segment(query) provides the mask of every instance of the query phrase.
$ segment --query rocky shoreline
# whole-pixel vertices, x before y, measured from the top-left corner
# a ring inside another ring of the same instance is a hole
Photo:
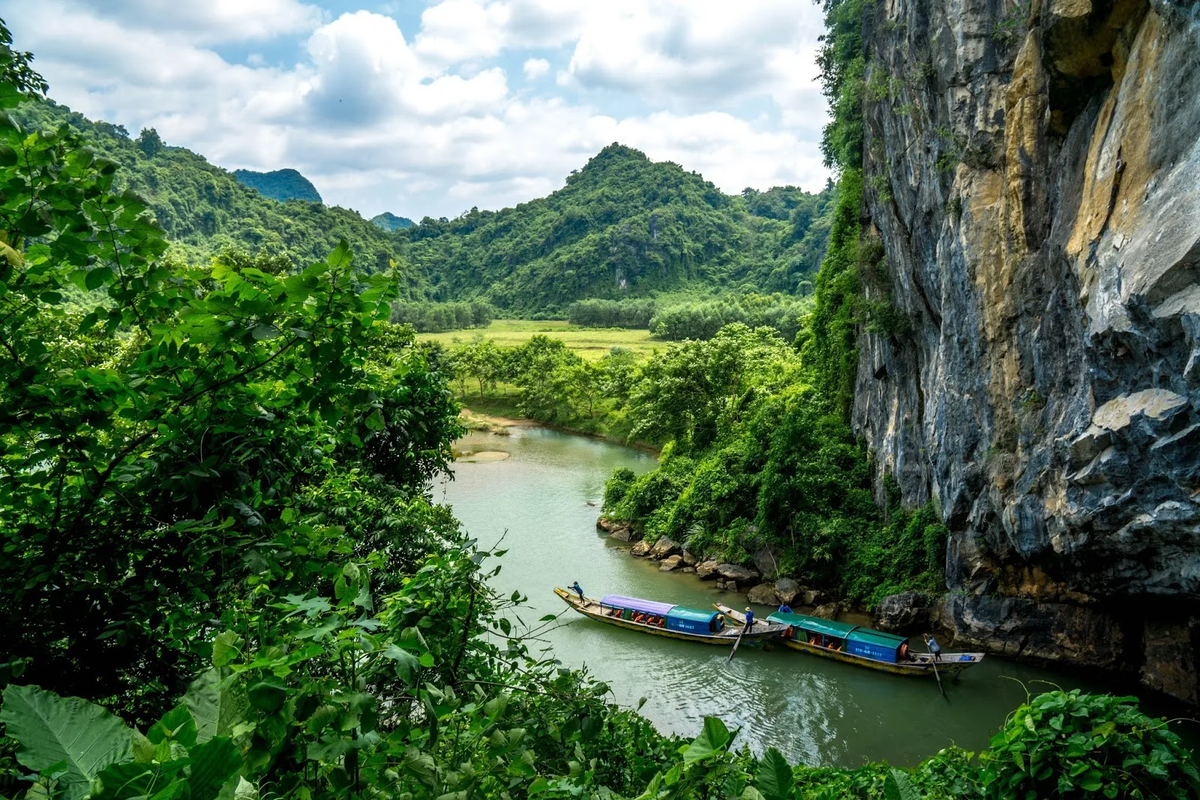
[[[695,575],[701,580],[714,582],[717,589],[744,593],[749,603],[767,606],[789,605],[799,611],[804,608],[807,614],[833,620],[850,610],[827,591],[805,586],[792,578],[782,577],[772,580],[755,568],[712,559],[702,559],[668,537],[661,537],[652,544],[645,540],[640,533],[627,524],[600,516],[596,524],[597,529],[609,535],[612,539],[630,545],[629,554],[634,557],[659,562],[659,571]]]

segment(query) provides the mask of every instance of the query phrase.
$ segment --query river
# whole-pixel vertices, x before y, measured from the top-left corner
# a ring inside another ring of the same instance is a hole
[[[662,731],[692,737],[700,731],[703,716],[718,715],[732,728],[742,726],[738,741],[757,752],[774,745],[793,761],[815,765],[851,767],[876,759],[907,767],[953,743],[978,751],[1027,695],[1055,687],[1101,689],[1097,682],[990,657],[948,687],[948,699],[940,696],[935,682],[881,674],[780,648],[770,652],[742,647],[731,663],[725,649],[655,637],[604,625],[568,611],[547,637],[560,661],[571,667],[584,667],[612,688],[614,702],[633,707],[644,697],[642,712]],[[473,432],[455,446],[464,456],[455,463],[455,479],[438,485],[435,498],[450,504],[470,535],[486,548],[504,536],[502,570],[492,582],[503,595],[518,590],[529,597],[526,622],[566,608],[551,590],[577,580],[590,596],[616,593],[704,608],[719,600],[745,600],[688,575],[658,572],[656,563],[633,558],[594,529],[606,478],[619,466],[643,472],[653,468],[655,456],[608,442],[535,427],[515,427],[509,436]]]

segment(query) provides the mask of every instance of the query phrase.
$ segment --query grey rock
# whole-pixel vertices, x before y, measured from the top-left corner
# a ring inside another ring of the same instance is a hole
[[[696,567],[696,574],[702,579],[707,579],[719,577],[718,570],[720,563],[714,560],[709,560],[699,563]]]
[[[638,557],[644,557],[648,555],[650,551],[650,544],[644,540],[640,540],[630,550],[631,555]]]
[[[759,575],[753,570],[742,566],[729,563],[721,563],[715,570],[727,581],[733,581],[739,583],[745,583],[758,579]]]
[[[1009,35],[978,35],[980,31],[1004,31],[1005,4],[924,0],[873,4],[865,25],[866,83],[903,79],[897,96],[863,104],[872,142],[864,158],[863,231],[880,239],[886,257],[863,288],[869,302],[890,301],[905,330],[862,332],[852,422],[874,456],[877,494],[884,500],[884,475],[894,475],[909,509],[935,500],[949,531],[945,579],[955,601],[946,610],[953,628],[971,641],[1023,656],[1140,672],[1147,684],[1187,698],[1200,662],[1200,638],[1181,635],[1189,616],[1160,631],[1157,623],[1200,605],[1200,401],[1200,103],[1179,101],[1200,96],[1200,20],[1193,0],[1151,0],[1147,3],[1049,2]],[[1141,667],[1160,653],[1178,674]]]
[[[678,569],[678,572],[685,574],[693,574],[696,572],[696,568],[691,566],[683,566]]]
[[[682,563],[682,557],[679,555],[672,555],[662,560],[658,569],[665,572],[672,571],[680,567]]]
[[[811,616],[825,619],[834,620],[841,614],[844,609],[841,603],[837,602],[831,602],[819,606],[813,611]]]
[[[930,626],[930,599],[927,595],[916,592],[906,592],[884,597],[875,612],[875,626],[887,631],[910,632],[917,629],[927,630]]]
[[[805,589],[797,596],[801,599],[801,604],[805,606],[817,606],[824,598],[823,594],[819,591],[814,589]]]
[[[778,576],[778,555],[769,548],[764,547],[757,550],[753,555],[752,560],[756,568],[763,577],[770,580]]]
[[[748,600],[752,603],[763,605],[775,606],[779,605],[780,601],[773,584],[761,584],[751,588],[748,593]]]
[[[612,539],[624,542],[637,542],[642,540],[642,534],[629,527],[624,527],[612,531],[610,535]]]
[[[682,552],[682,556],[685,563],[689,566],[696,566],[699,562],[698,558],[687,550],[685,548]]]
[[[794,579],[788,578],[784,578],[777,581],[774,585],[774,590],[781,604],[791,605],[797,596],[802,591],[802,587]]]
[[[663,536],[658,539],[651,548],[649,556],[655,559],[661,559],[681,553],[681,548],[679,544],[667,537]]]

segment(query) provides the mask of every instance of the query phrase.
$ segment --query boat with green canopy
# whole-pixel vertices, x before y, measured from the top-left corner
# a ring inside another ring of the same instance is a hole
[[[957,677],[963,670],[982,662],[984,653],[943,653],[937,662],[929,652],[914,652],[910,649],[907,637],[867,628],[849,623],[798,614],[776,612],[767,617],[768,622],[787,626],[782,638],[785,645],[794,649],[832,659],[894,674],[910,676],[935,676],[935,669],[944,677]],[[743,615],[726,606],[716,604],[715,608],[735,621],[744,620]]]
[[[745,630],[744,616],[734,624],[729,615],[708,609],[700,609],[611,594],[598,600],[556,587],[554,592],[577,612],[595,620],[620,627],[674,639],[731,646],[740,638],[748,644],[778,638],[789,628],[786,624],[755,620],[750,630]]]

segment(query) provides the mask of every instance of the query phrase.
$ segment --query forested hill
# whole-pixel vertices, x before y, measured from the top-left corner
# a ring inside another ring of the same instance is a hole
[[[358,268],[373,272],[399,263],[410,299],[487,300],[510,314],[561,314],[572,301],[588,298],[642,297],[664,291],[725,289],[793,293],[806,291],[825,251],[830,225],[832,189],[813,195],[791,186],[727,196],[701,176],[670,162],[653,163],[641,152],[616,144],[606,147],[549,196],[500,211],[471,211],[453,220],[424,218],[420,224],[387,213],[368,221],[354,211],[295,199],[269,200],[288,173],[311,188],[298,172],[233,174],[185,148],[168,146],[152,128],[134,137],[119,125],[93,121],[49,100],[25,103],[14,116],[29,130],[49,130],[67,124],[82,134],[101,155],[118,163],[117,184],[145,196],[169,238],[189,260],[199,261],[228,248],[282,255],[300,265],[324,258],[343,238],[353,247]]]
[[[828,236],[827,210],[831,192],[812,195],[790,187],[763,193],[747,190],[742,197],[726,195],[699,175],[670,162],[654,163],[639,151],[613,143],[568,177],[564,188],[546,197],[496,212],[473,210],[453,220],[424,219],[404,234],[413,242],[407,256],[431,282],[435,300],[483,298],[502,308],[522,313],[553,312],[580,298],[619,298],[698,285],[794,292],[816,271]]]
[[[264,196],[277,201],[284,202],[295,199],[309,202],[322,203],[322,198],[315,186],[299,172],[293,169],[282,169],[269,172],[262,172],[240,169],[233,172],[234,177],[242,184],[257,191]]]
[[[299,265],[325,259],[342,239],[348,242],[356,254],[356,266],[369,272],[384,269],[393,261],[403,265],[404,242],[351,210],[297,200],[280,203],[240,183],[232,173],[207,162],[203,157],[184,148],[168,146],[152,128],[132,138],[122,126],[93,121],[49,100],[26,103],[11,113],[27,130],[54,130],[65,124],[79,132],[100,155],[119,163],[116,184],[145,196],[170,240],[191,260],[201,260],[230,246],[250,252],[266,251],[285,256]],[[424,281],[417,272],[402,268],[409,297],[420,298],[425,294]]]

